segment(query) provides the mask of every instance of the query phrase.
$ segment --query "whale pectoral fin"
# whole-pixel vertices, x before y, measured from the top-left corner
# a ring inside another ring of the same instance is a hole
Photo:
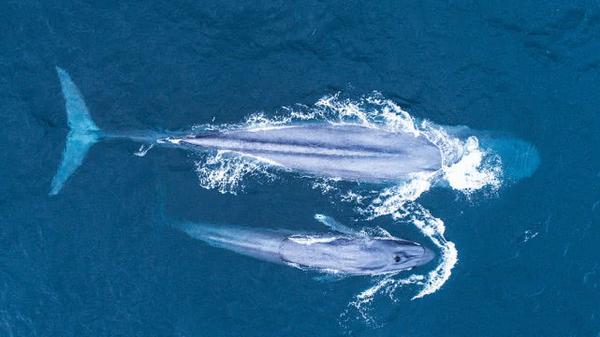
[[[342,224],[341,224],[331,217],[325,215],[319,214],[315,214],[314,218],[326,226],[335,231],[338,232],[354,236],[358,234],[356,231]]]

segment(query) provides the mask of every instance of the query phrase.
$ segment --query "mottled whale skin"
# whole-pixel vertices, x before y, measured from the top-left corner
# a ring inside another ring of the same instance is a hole
[[[228,250],[263,261],[288,265],[299,268],[332,274],[353,276],[362,275],[378,275],[395,273],[425,264],[433,259],[434,254],[431,250],[416,243],[391,237],[387,238],[374,238],[347,229],[344,233],[338,232],[323,233],[319,234],[295,233],[290,231],[248,228],[233,226],[187,223],[176,226],[193,238],[204,242],[212,246]],[[319,215],[320,221],[337,230],[334,219]]]

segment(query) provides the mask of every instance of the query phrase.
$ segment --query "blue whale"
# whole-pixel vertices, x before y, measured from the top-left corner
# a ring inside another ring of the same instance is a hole
[[[426,264],[436,256],[431,250],[416,243],[391,237],[374,238],[353,230],[324,215],[317,214],[315,218],[330,228],[331,232],[318,234],[296,233],[290,231],[248,228],[232,226],[185,223],[176,226],[191,237],[205,242],[210,245],[264,261],[292,266],[297,268],[332,274],[353,276],[360,275],[378,275],[395,273]]]
[[[159,145],[206,151],[217,150],[225,151],[283,169],[319,177],[374,183],[391,183],[406,180],[416,173],[432,173],[442,169],[442,155],[440,149],[425,137],[407,132],[393,132],[351,124],[334,124],[327,122],[304,123],[269,127],[214,131],[203,131],[198,133],[108,132],[101,130],[93,121],[81,93],[66,71],[57,67],[57,71],[65,101],[69,130],[61,162],[51,184],[50,195],[56,195],[79,166],[92,145],[103,139],[127,139],[150,145]],[[526,142],[522,144],[509,138],[502,138],[506,156],[515,157],[511,151],[518,153],[525,147],[531,147]],[[517,162],[519,175],[537,165],[537,153]],[[457,132],[464,134],[468,128],[459,128]],[[491,146],[498,141],[488,136]],[[533,153],[527,148],[528,153]]]

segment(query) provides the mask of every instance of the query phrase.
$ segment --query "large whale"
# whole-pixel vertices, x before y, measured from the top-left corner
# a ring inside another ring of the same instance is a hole
[[[97,127],[90,115],[82,94],[66,71],[57,67],[57,71],[65,101],[69,130],[61,162],[51,184],[50,195],[55,195],[60,191],[68,179],[81,164],[90,147],[102,139],[127,139],[150,145],[171,146],[203,151],[222,150],[284,169],[319,177],[332,178],[369,183],[394,182],[408,179],[416,173],[439,171],[442,166],[442,155],[439,148],[423,136],[407,132],[393,132],[356,125],[344,125],[320,122],[297,124],[265,128],[252,128],[216,131],[204,131],[197,133],[117,132],[106,132]],[[530,167],[533,156],[528,158],[526,163],[518,163]],[[506,150],[510,157],[512,140]]]
[[[231,226],[184,223],[176,226],[191,237],[205,242],[212,246],[224,249],[265,261],[292,266],[298,268],[339,275],[378,275],[395,273],[425,264],[432,260],[435,255],[431,250],[416,243],[395,238],[391,236],[383,238],[375,238],[353,230],[324,215],[316,214],[315,218],[330,228],[333,232],[317,234],[295,233],[290,231],[248,228]]]

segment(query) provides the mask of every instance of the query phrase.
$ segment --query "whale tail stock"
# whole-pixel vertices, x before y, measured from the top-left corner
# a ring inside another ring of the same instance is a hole
[[[91,146],[99,141],[101,135],[100,130],[92,120],[84,100],[83,96],[66,71],[56,66],[57,73],[60,81],[62,91],[65,101],[65,105],[69,129],[61,162],[52,181],[49,195],[54,195],[58,194],[67,180],[81,164],[84,158]]]

